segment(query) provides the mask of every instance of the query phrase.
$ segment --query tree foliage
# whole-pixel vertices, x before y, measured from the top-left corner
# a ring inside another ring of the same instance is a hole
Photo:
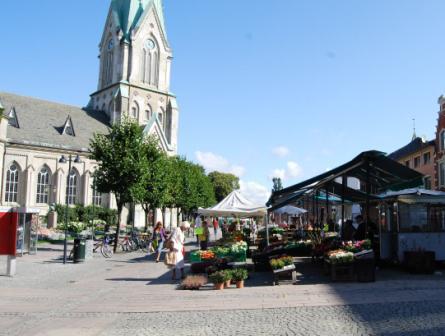
[[[144,149],[144,136],[141,127],[133,121],[128,120],[124,120],[120,123],[117,123],[112,126],[109,134],[96,134],[91,141],[90,146],[91,153],[90,158],[98,162],[98,168],[95,173],[95,186],[100,193],[113,193],[116,199],[119,221],[124,204],[134,201],[134,190],[138,189],[143,179],[147,165],[147,160]],[[118,223],[116,233],[116,240],[115,249],[119,237],[120,227],[120,223]]]
[[[277,177],[276,177],[272,179],[273,183],[272,193],[273,192],[279,191],[283,189],[281,178]]]
[[[215,197],[218,202],[222,201],[225,197],[231,193],[231,192],[240,188],[239,179],[238,177],[232,174],[228,173],[223,173],[215,171],[209,174],[209,177],[215,191]]]

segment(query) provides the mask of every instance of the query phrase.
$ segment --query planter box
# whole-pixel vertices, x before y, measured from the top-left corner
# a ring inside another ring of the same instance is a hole
[[[357,259],[355,262],[355,273],[357,277],[357,281],[360,282],[375,282],[375,260],[373,259]]]
[[[404,263],[405,267],[410,273],[417,274],[433,274],[435,267],[435,252],[431,251],[404,251]]]
[[[279,277],[283,275],[290,274],[292,278],[292,282],[295,284],[297,279],[296,278],[296,274],[295,265],[289,265],[279,269],[273,270],[274,279],[273,280],[273,285],[279,285]]]
[[[335,282],[338,281],[353,281],[355,277],[354,274],[354,263],[344,263],[334,264],[329,262],[329,260],[325,260],[326,266],[326,267],[330,272],[331,280]]]

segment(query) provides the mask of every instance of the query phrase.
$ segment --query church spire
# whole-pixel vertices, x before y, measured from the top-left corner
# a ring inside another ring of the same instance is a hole
[[[112,0],[111,6],[116,25],[119,26],[123,33],[123,38],[129,42],[132,31],[140,25],[145,14],[153,7],[154,7],[160,22],[161,28],[163,31],[164,35],[166,35],[163,10],[162,0]]]
[[[415,118],[411,119],[413,120],[413,132],[412,141],[414,141],[417,137],[416,133],[416,129]]]

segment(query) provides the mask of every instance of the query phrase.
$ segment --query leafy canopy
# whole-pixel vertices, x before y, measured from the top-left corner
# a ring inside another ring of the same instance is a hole
[[[216,200],[219,202],[223,200],[226,196],[230,194],[231,192],[240,188],[239,179],[238,177],[232,174],[228,173],[223,173],[215,171],[209,174],[210,180],[214,187]]]

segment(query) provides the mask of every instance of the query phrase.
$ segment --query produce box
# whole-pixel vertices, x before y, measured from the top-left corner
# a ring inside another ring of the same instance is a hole
[[[200,251],[194,251],[190,253],[190,262],[200,262],[201,260],[201,256]]]
[[[230,258],[235,262],[245,262],[247,258],[246,253],[246,251],[240,251],[238,252],[231,252],[230,254]]]

